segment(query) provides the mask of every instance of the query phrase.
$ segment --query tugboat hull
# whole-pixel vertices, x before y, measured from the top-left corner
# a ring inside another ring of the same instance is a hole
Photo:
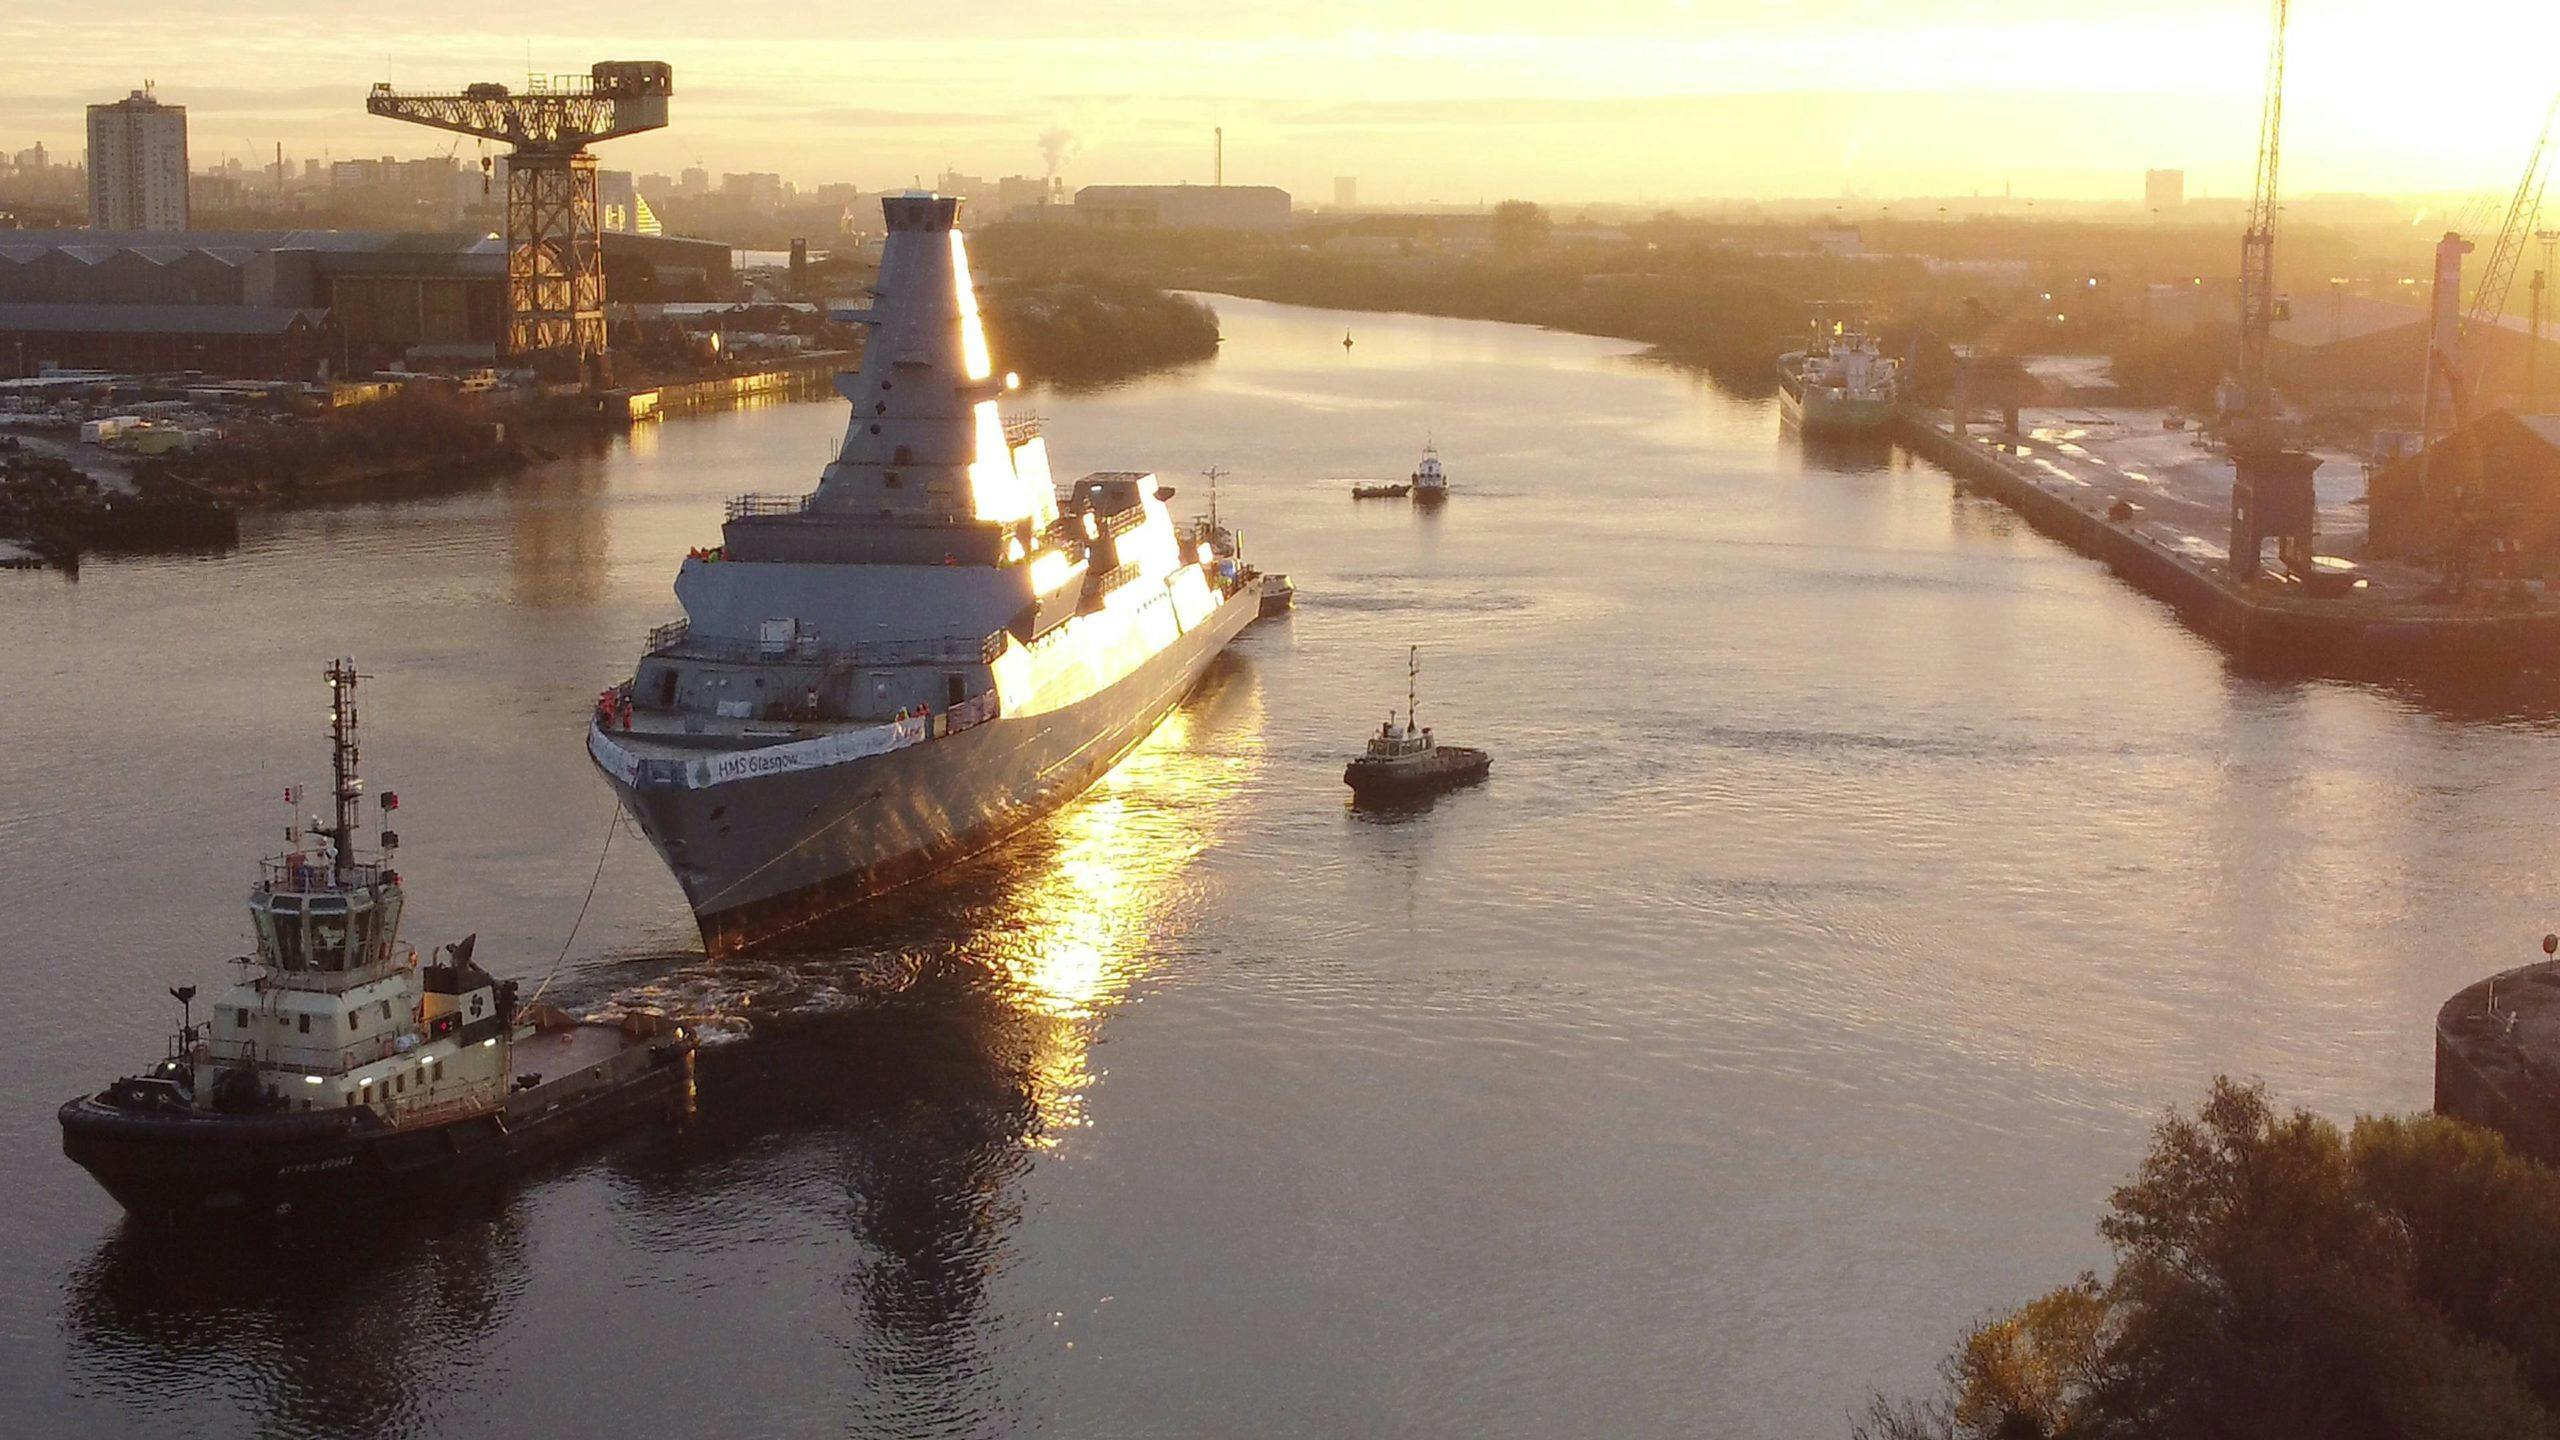
[[[693,1041],[680,1032],[654,1041],[624,1044],[620,1028],[600,1025],[579,1028],[610,1031],[619,1049],[600,1059],[517,1091],[501,1106],[443,1121],[392,1127],[370,1106],[241,1116],[189,1110],[133,1110],[108,1103],[111,1091],[70,1100],[59,1109],[64,1151],[135,1217],[174,1222],[300,1214],[335,1204],[389,1196],[409,1200],[425,1193],[498,1180],[542,1156],[684,1106],[691,1095]],[[540,1053],[538,1037],[525,1043],[529,1058]]]
[[[1489,775],[1491,761],[1488,752],[1467,747],[1439,746],[1424,761],[1360,758],[1349,763],[1343,777],[1358,799],[1399,799],[1416,797],[1479,781]]]

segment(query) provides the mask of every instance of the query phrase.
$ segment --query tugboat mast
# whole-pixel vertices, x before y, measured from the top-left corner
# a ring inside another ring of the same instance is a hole
[[[1418,645],[1409,646],[1408,699],[1408,716],[1407,731],[1408,735],[1415,733],[1417,722],[1418,661]]]
[[[355,879],[355,839],[363,784],[358,772],[359,753],[354,739],[358,723],[355,696],[359,676],[350,657],[333,661],[326,674],[331,688],[331,724],[333,787],[336,801],[335,823],[331,833],[334,848],[333,867],[336,880],[343,887],[352,887]]]

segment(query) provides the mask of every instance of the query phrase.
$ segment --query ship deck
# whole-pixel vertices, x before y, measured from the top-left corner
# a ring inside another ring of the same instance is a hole
[[[563,1030],[538,1031],[532,1036],[515,1042],[512,1052],[516,1077],[540,1076],[542,1083],[517,1093],[534,1096],[648,1041],[630,1034],[617,1025],[588,1021]]]

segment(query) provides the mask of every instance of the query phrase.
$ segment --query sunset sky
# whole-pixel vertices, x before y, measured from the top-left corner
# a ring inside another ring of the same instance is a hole
[[[199,167],[227,152],[262,161],[279,140],[292,155],[425,154],[444,144],[360,110],[364,89],[381,78],[420,88],[583,68],[597,58],[665,59],[677,70],[672,128],[611,146],[607,164],[635,170],[777,170],[794,181],[895,185],[950,167],[977,174],[1041,173],[1043,132],[1067,132],[1069,182],[1207,180],[1210,126],[1226,127],[1229,181],[1274,183],[1319,200],[1336,174],[1354,174],[1372,204],[1522,195],[1551,200],[2000,193],[2081,198],[2133,196],[2147,166],[2187,168],[2191,194],[2231,195],[2247,188],[2269,17],[2259,0],[1665,0],[1530,4],[1509,0],[1179,0],[987,0],[939,7],[635,0],[613,5],[352,0],[104,1],[0,7],[0,149],[42,140],[67,159],[80,151],[82,106],[156,79],[163,99],[188,106]],[[2512,183],[2550,97],[2560,6],[2516,0],[2297,0],[2287,152],[2291,191],[2465,192]]]

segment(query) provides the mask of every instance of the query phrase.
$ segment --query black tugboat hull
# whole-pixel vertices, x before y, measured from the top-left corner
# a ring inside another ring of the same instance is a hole
[[[1343,776],[1358,800],[1391,800],[1416,798],[1479,781],[1489,776],[1491,762],[1488,752],[1461,747],[1443,746],[1434,751],[1434,763],[1425,766],[1360,758],[1349,763]]]
[[[413,1203],[421,1197],[497,1182],[548,1156],[660,1115],[676,1115],[691,1097],[692,1047],[689,1042],[639,1052],[627,1074],[601,1075],[568,1095],[523,1092],[500,1108],[433,1125],[388,1128],[367,1109],[244,1116],[134,1111],[116,1108],[95,1094],[70,1101],[59,1109],[64,1151],[136,1218],[183,1223],[299,1214],[355,1202]]]

